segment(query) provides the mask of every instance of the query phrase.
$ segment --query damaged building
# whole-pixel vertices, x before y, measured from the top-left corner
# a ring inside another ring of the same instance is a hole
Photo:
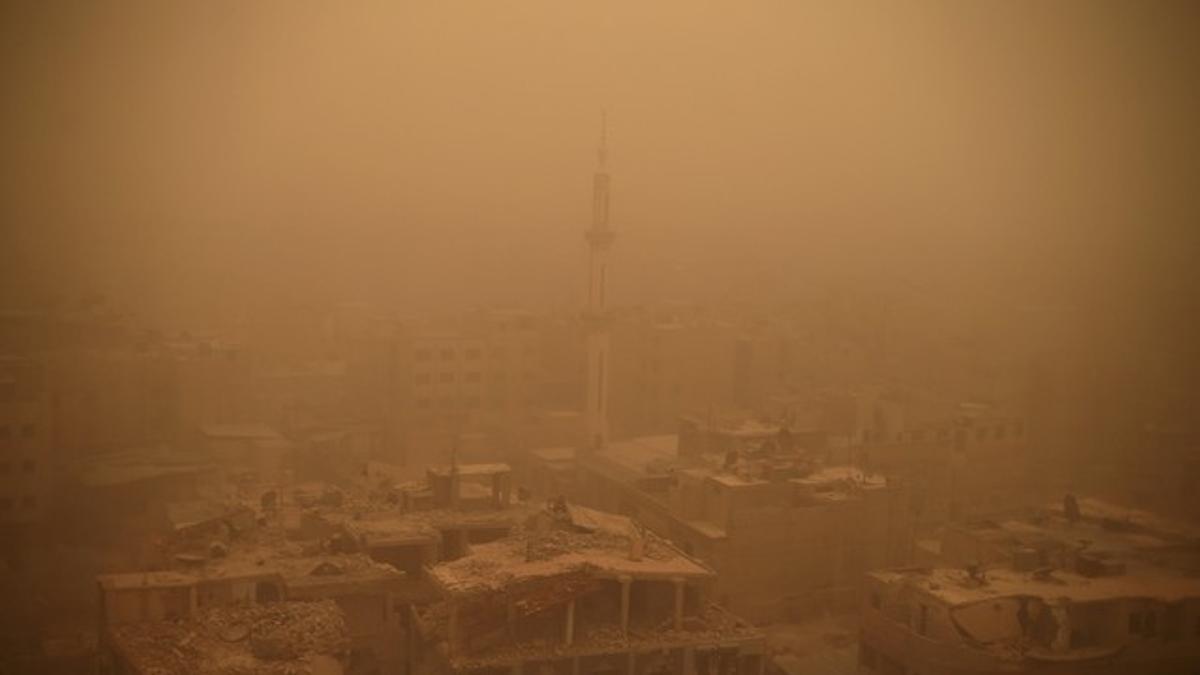
[[[109,647],[115,664],[121,662],[121,636],[139,631],[128,626],[201,623],[212,613],[285,604],[292,608],[292,615],[323,600],[334,604],[345,634],[344,659],[347,674],[402,672],[406,653],[405,615],[395,609],[405,590],[403,574],[388,566],[379,564],[360,554],[309,554],[302,545],[279,542],[271,545],[238,548],[226,555],[219,554],[205,561],[185,557],[174,570],[101,575],[98,579],[102,642]]]
[[[945,564],[868,573],[868,591],[863,600],[860,666],[868,672],[943,675],[990,673],[1067,673],[1080,675],[1130,673],[1193,673],[1200,658],[1200,537],[1194,527],[1173,523],[1090,500],[1066,499],[1062,508],[976,521],[947,530],[938,547],[923,543],[927,555],[936,556]]]
[[[683,419],[683,433],[610,442],[605,448],[578,452],[572,493],[579,502],[632,517],[718,570],[714,597],[732,610],[753,620],[801,619],[823,611],[853,611],[863,572],[904,563],[908,558],[912,533],[907,494],[903,486],[849,465],[830,463],[820,434],[801,434],[776,425],[741,418],[704,421]],[[560,456],[534,457],[530,474],[552,485],[563,485]]]
[[[346,671],[349,638],[343,611],[331,600],[215,608],[178,620],[161,620],[115,625],[107,633],[105,672],[115,675],[343,675]]]
[[[507,537],[473,547],[469,555],[434,566],[429,572],[441,595],[440,601],[415,611],[421,645],[418,672],[430,674],[535,672],[568,674],[621,673],[632,675],[647,673],[763,673],[764,660],[763,637],[757,630],[709,601],[714,571],[626,517],[604,513],[556,500],[534,514]]]

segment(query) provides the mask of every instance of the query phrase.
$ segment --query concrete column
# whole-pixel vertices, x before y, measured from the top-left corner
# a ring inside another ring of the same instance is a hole
[[[577,654],[576,656],[572,657],[571,665],[571,669],[572,675],[580,675],[580,666],[581,662],[580,658]]]
[[[449,608],[447,624],[447,648],[448,656],[452,657],[456,655],[458,651],[459,633],[459,606],[457,602],[451,602]]]
[[[695,675],[696,671],[695,662],[695,654],[693,646],[688,646],[683,648],[683,662],[682,675]]]
[[[685,580],[681,577],[674,577],[672,581],[674,585],[674,629],[680,632],[683,628],[684,605],[685,595]]]
[[[621,575],[618,580],[621,585],[621,628],[623,636],[628,636],[628,632],[630,620],[630,602],[632,578],[627,575]]]
[[[515,605],[511,600],[506,603],[506,628],[509,639],[515,641],[516,637],[516,612]]]
[[[564,640],[565,644],[569,646],[573,644],[575,627],[575,613],[576,603],[573,597],[568,603],[566,607],[565,629]]]
[[[629,651],[627,655],[627,675],[635,675],[636,671],[636,653],[633,651]]]

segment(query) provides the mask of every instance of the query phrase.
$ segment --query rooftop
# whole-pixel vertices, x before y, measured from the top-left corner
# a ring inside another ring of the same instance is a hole
[[[1161,570],[1115,576],[1087,577],[1062,570],[1030,572],[1020,572],[1006,568],[988,569],[979,577],[973,577],[964,569],[910,569],[873,572],[871,576],[887,584],[900,583],[925,592],[952,608],[1005,597],[1037,597],[1049,601],[1067,600],[1079,603],[1125,598],[1141,598],[1173,603],[1188,599],[1200,599],[1200,578]]]
[[[1193,552],[1192,558],[1200,565],[1200,529],[1189,524],[1174,522],[1143,511],[1128,509],[1095,499],[1080,499],[1078,503],[1080,515],[1076,520],[1067,519],[1062,503],[1032,512],[971,521],[956,528],[980,540],[1002,547],[1014,548],[1023,547],[1043,549],[1049,546],[1076,549],[1083,552],[1128,563],[1163,557],[1160,552],[1170,549]]]
[[[677,459],[678,436],[674,434],[657,435],[637,437],[621,441],[611,442],[602,449],[592,453],[597,458],[605,460],[621,472],[636,476],[665,473],[665,467]]]
[[[438,540],[440,531],[450,529],[463,530],[511,527],[530,512],[520,506],[497,510],[464,511],[449,509],[420,510],[407,512],[387,511],[366,514],[360,518],[345,520],[344,524],[354,533],[366,538],[369,543],[396,543]]]
[[[502,463],[476,463],[472,464],[445,465],[428,468],[429,473],[439,476],[448,476],[456,469],[459,476],[483,476],[508,473],[511,473],[511,468],[508,464]]]
[[[644,531],[629,518],[560,502],[552,502],[547,508],[508,537],[494,542],[472,546],[470,554],[457,560],[437,565],[432,571],[432,576],[441,588],[450,595],[462,596],[499,591],[525,581],[580,574],[599,577],[614,578],[625,575],[635,578],[699,578],[712,576],[713,572],[652,533]]]

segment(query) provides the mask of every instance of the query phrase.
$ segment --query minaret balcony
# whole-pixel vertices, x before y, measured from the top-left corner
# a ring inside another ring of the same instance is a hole
[[[591,229],[586,232],[586,239],[592,246],[601,247],[607,247],[611,246],[615,238],[615,232],[607,229]]]

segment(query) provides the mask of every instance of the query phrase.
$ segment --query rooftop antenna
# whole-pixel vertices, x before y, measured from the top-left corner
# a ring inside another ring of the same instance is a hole
[[[606,110],[601,108],[601,121],[600,140],[598,148],[598,164],[601,169],[606,168],[607,158],[607,115]]]

